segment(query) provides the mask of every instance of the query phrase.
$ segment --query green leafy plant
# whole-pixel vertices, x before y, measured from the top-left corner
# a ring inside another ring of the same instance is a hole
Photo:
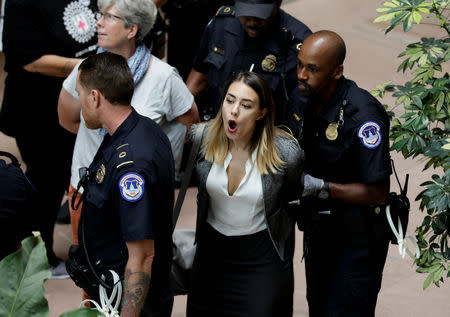
[[[22,242],[22,247],[0,261],[0,317],[49,317],[49,312],[48,303],[44,295],[44,281],[50,278],[51,274],[48,268],[48,263],[45,246],[39,233],[34,236],[27,237]],[[63,317],[91,317],[104,316],[99,311],[92,309],[82,308],[60,315]]]
[[[449,4],[450,0],[391,0],[383,3],[383,7],[376,10],[381,14],[373,22],[390,22],[384,33],[389,32],[398,26],[402,26],[404,32],[408,32],[416,24],[431,24],[436,26],[436,34],[443,33],[443,37],[424,37],[418,42],[412,43],[397,57],[404,58],[396,71],[411,72],[412,78],[403,85],[388,82],[378,85],[372,94],[377,97],[383,98],[386,93],[391,93],[395,99],[395,107],[403,106],[402,114],[397,118],[392,111],[388,112],[393,118],[390,134],[392,145],[391,150],[399,152],[406,158],[419,158],[424,161],[424,170],[433,167],[436,173],[432,175],[431,179],[421,184],[423,190],[415,199],[420,202],[420,209],[426,213],[422,223],[416,230],[416,238],[421,251],[420,258],[416,260],[417,272],[428,274],[423,285],[424,290],[433,282],[437,287],[445,275],[450,277],[450,251],[449,247],[450,217],[450,101],[450,81],[448,73],[443,73],[442,65],[450,60]]]
[[[22,241],[22,247],[15,252],[4,258],[0,263],[0,316],[17,317],[31,316],[44,317],[49,316],[49,310],[47,301],[44,295],[44,289],[43,284],[45,280],[50,278],[51,274],[48,269],[48,263],[44,244],[41,238],[33,236],[27,238]]]

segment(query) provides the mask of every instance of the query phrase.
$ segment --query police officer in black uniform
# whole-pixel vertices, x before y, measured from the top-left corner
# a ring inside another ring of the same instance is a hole
[[[389,176],[391,172],[389,149],[389,119],[382,105],[366,91],[358,87],[354,82],[343,77],[343,63],[346,51],[344,42],[340,36],[330,31],[318,31],[305,40],[298,56],[298,91],[296,95],[306,99],[293,100],[290,114],[294,119],[292,128],[297,129],[304,123],[301,141],[306,157],[303,198],[301,202],[302,213],[310,216],[302,218],[300,225],[304,230],[304,249],[307,285],[307,297],[310,317],[333,316],[374,316],[377,295],[381,286],[382,274],[389,243],[389,235],[379,235],[374,219],[376,214],[385,203],[389,192]]]
[[[20,245],[20,241],[30,234],[31,236],[32,225],[35,221],[36,216],[33,212],[33,203],[35,203],[35,190],[33,186],[22,171],[18,160],[15,156],[8,152],[0,151],[0,157],[6,157],[10,160],[9,164],[5,159],[0,159],[0,252],[0,260],[16,250]]]
[[[182,78],[186,80],[189,73],[192,67],[196,51],[200,42],[203,31],[208,23],[220,7],[226,5],[231,5],[235,2],[232,0],[168,0],[162,8],[169,23],[167,27],[168,38],[167,55],[167,61],[171,66],[176,67]]]
[[[169,281],[172,253],[171,227],[174,193],[174,163],[170,143],[164,133],[154,121],[138,114],[130,105],[134,88],[132,76],[125,59],[112,53],[102,53],[88,58],[82,62],[77,82],[77,90],[80,95],[83,116],[87,127],[92,129],[103,128],[108,132],[88,170],[87,177],[83,177],[81,182],[86,182],[83,206],[79,230],[80,244],[80,252],[97,268],[96,264],[100,259],[103,269],[113,269],[123,276],[123,295],[121,316],[132,316],[170,316],[173,302],[173,296]]]
[[[245,70],[257,72],[268,82],[274,93],[276,108],[276,123],[284,122],[284,109],[290,93],[296,86],[296,57],[302,42],[311,32],[307,26],[280,9],[282,0],[236,0],[234,7],[225,6],[220,8],[205,30],[193,66],[186,83],[191,92],[197,99],[201,120],[208,120],[216,114],[220,106],[220,99],[223,85],[233,72]]]

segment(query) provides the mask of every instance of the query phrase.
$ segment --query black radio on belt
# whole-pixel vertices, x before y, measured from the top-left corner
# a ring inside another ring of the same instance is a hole
[[[80,255],[80,251],[81,251],[77,245],[72,245],[69,250],[69,259],[65,262],[67,271],[71,278],[77,286],[83,289],[88,295],[92,299],[98,298],[99,292],[99,282],[87,264]],[[102,268],[102,264],[100,261],[94,264],[94,265],[99,272]]]
[[[399,225],[401,225],[404,236],[406,233],[409,217],[410,206],[410,202],[407,196],[407,191],[409,176],[407,173],[405,180],[403,188],[399,184],[400,190],[400,194],[393,192],[390,193],[387,200],[387,203],[390,207],[391,218],[395,227],[398,228]],[[394,233],[390,229],[390,239],[392,244],[398,244],[397,238]],[[397,177],[397,175],[394,167],[395,176]],[[400,220],[400,224],[398,223]]]
[[[410,206],[410,202],[407,196],[407,190],[408,186],[409,174],[406,175],[405,182],[402,188],[392,160],[391,163],[393,171],[400,189],[400,193],[390,192],[387,198],[385,206],[379,206],[373,207],[372,217],[374,233],[375,233],[376,237],[390,240],[392,244],[398,244],[398,239],[405,237],[409,218]],[[402,232],[402,237],[397,236],[400,232],[400,227]],[[391,224],[397,232],[395,234],[391,226]],[[389,206],[389,214],[388,210],[387,206]]]

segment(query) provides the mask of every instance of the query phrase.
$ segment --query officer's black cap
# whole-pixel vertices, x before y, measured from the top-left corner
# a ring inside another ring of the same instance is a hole
[[[275,0],[235,0],[235,14],[237,17],[244,16],[254,17],[262,19],[266,19],[269,18],[275,6]]]

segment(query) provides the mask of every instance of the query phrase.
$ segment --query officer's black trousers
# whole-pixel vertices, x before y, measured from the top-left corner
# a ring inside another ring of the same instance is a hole
[[[375,309],[378,293],[381,287],[382,275],[389,243],[387,239],[375,241],[370,237],[371,233],[365,234],[368,240],[361,239],[361,235],[344,234],[339,229],[326,226],[313,233],[306,233],[304,238],[309,244],[306,250],[305,262],[307,289],[307,297],[310,317],[375,317]]]
[[[31,215],[32,229],[40,231],[46,247],[49,265],[57,265],[57,259],[53,249],[53,239],[54,227],[65,189],[67,189],[69,182],[72,154],[75,140],[75,136],[56,124],[51,127],[44,127],[40,130],[16,136],[16,141],[21,155],[27,167],[26,175],[36,189],[38,195],[38,199],[37,203],[33,209],[33,215]]]

